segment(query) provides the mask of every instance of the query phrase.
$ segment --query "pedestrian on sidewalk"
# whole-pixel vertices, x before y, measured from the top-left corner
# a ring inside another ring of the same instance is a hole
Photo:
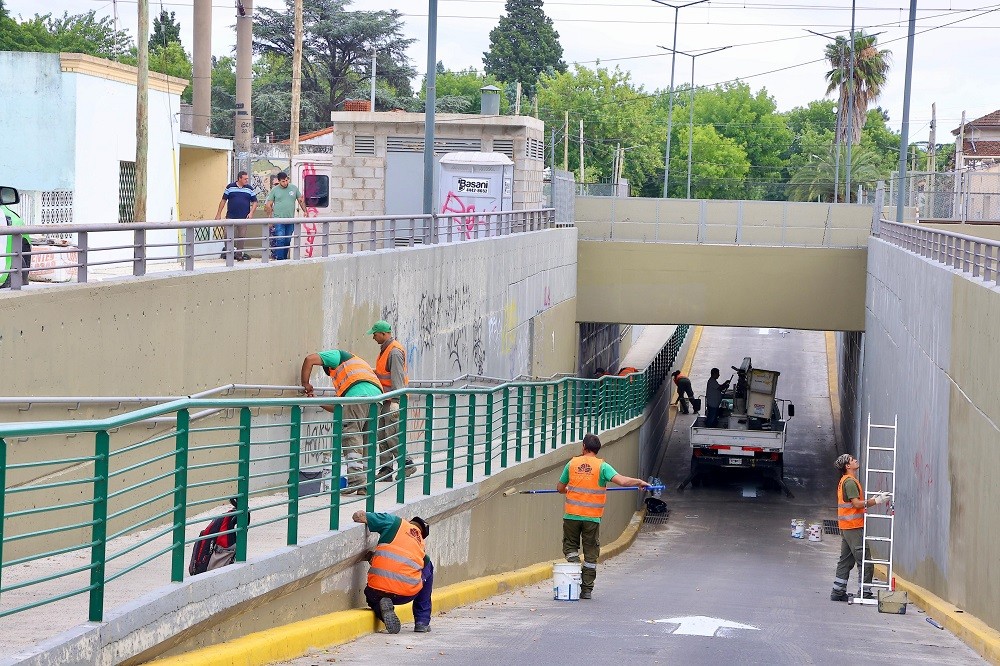
[[[306,211],[304,199],[298,188],[290,182],[288,174],[284,172],[279,172],[276,177],[277,183],[272,187],[265,200],[268,216],[280,219],[291,219],[295,217],[297,204],[305,215]],[[275,260],[287,260],[289,256],[289,249],[295,225],[291,223],[276,223],[270,226],[272,231],[270,235],[271,258]]]
[[[692,401],[692,407],[695,407],[694,401],[695,397],[693,391],[692,384],[689,378],[682,374],[680,370],[675,370],[671,375],[677,391],[677,401],[680,406],[680,413],[684,414],[688,413],[689,400]],[[698,413],[699,409],[693,409],[694,413]]]
[[[375,371],[383,392],[387,393],[406,388],[408,384],[406,352],[402,344],[395,339],[392,333],[390,324],[383,319],[374,324],[367,332],[380,347],[380,352],[376,362]],[[381,401],[379,412],[379,467],[376,478],[385,481],[391,481],[399,442],[399,397]],[[410,458],[406,456],[404,473],[396,476],[397,481],[416,473],[416,467]]]
[[[841,476],[838,486],[838,524],[842,538],[841,552],[830,597],[832,601],[848,601],[847,587],[850,573],[853,568],[862,566],[863,558],[871,559],[868,548],[863,546],[863,530],[865,509],[878,504],[884,504],[889,498],[889,493],[881,493],[864,500],[864,492],[856,474],[860,466],[856,458],[848,454],[843,454],[836,459],[835,464]],[[859,575],[863,577],[864,583],[871,583],[873,575],[873,566],[869,563]]]
[[[217,210],[215,220],[221,220],[223,208],[226,208],[226,219],[243,220],[252,218],[258,204],[256,195],[253,188],[249,186],[249,174],[245,171],[240,171],[237,176],[237,180],[227,185]],[[250,260],[250,255],[245,252],[246,225],[236,225],[235,230],[235,248],[234,259],[238,261]],[[226,254],[224,251],[219,257],[226,258]]]
[[[620,474],[608,463],[597,456],[601,446],[600,438],[594,434],[586,434],[583,440],[582,452],[567,463],[556,486],[558,492],[565,495],[563,530],[563,552],[568,562],[580,562],[580,551],[581,541],[583,551],[581,599],[591,599],[596,577],[600,545],[599,528],[604,509],[608,482],[623,486],[651,487],[647,482]]]
[[[366,524],[368,530],[379,533],[378,543],[374,551],[369,554],[370,567],[364,592],[367,603],[377,617],[385,626],[388,633],[397,634],[401,629],[401,623],[395,611],[395,606],[413,602],[414,632],[425,633],[430,631],[430,620],[432,609],[433,565],[431,559],[426,555],[424,543],[429,534],[429,524],[418,516],[407,521],[388,513],[365,512],[358,510],[352,516],[354,522]]]
[[[337,397],[369,397],[374,402],[382,392],[378,379],[371,367],[366,361],[343,350],[333,349],[307,355],[303,360],[300,377],[302,387],[308,397],[314,397],[314,388],[310,381],[312,368],[318,365],[331,378]],[[365,444],[366,434],[368,430],[369,404],[365,403],[343,404],[342,443],[343,458],[347,467],[347,486],[342,492],[346,494],[356,493],[360,495],[366,494],[366,466],[367,457]],[[321,405],[322,409],[332,413],[335,409],[330,405]]]

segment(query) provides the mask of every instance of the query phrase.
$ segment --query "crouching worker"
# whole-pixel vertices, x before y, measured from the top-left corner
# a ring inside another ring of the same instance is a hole
[[[424,542],[429,534],[429,526],[422,518],[415,517],[408,521],[387,513],[356,511],[352,517],[355,522],[364,523],[370,531],[379,533],[380,537],[376,547],[369,557],[370,565],[365,592],[366,601],[377,617],[385,626],[388,633],[395,634],[401,630],[401,623],[394,609],[396,605],[413,602],[414,631],[420,633],[430,632],[431,601],[433,582],[433,565],[424,548]]]
[[[580,546],[582,541],[583,557],[581,576],[582,580],[580,599],[591,599],[597,572],[597,564],[600,551],[599,527],[605,504],[607,483],[625,486],[648,488],[650,484],[640,479],[625,476],[620,474],[608,463],[597,456],[601,446],[600,438],[594,434],[585,434],[581,454],[571,459],[567,464],[556,487],[558,492],[566,495],[564,510],[563,533],[563,552],[568,562],[580,562]]]

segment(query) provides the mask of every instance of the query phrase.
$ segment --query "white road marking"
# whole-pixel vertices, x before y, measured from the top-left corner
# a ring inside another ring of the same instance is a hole
[[[757,627],[730,621],[723,619],[704,616],[689,616],[653,620],[654,623],[675,624],[679,626],[669,633],[676,635],[686,635],[714,637],[719,629],[736,629],[759,630]]]

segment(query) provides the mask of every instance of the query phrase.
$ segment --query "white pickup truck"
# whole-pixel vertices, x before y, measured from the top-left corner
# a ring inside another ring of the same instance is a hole
[[[783,481],[784,455],[788,421],[795,415],[794,405],[774,397],[779,372],[753,369],[748,358],[738,370],[742,377],[735,388],[724,393],[716,425],[708,428],[706,416],[698,416],[691,425],[689,434],[692,451],[690,475],[677,487],[680,492],[690,483],[696,482],[700,475],[719,468],[758,470],[782,489],[788,497],[794,496]]]

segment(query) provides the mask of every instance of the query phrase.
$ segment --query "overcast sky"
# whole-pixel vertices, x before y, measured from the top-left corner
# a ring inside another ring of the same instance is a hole
[[[696,85],[704,85],[740,78],[756,89],[766,87],[782,111],[824,97],[823,38],[807,34],[806,28],[829,34],[845,34],[850,30],[851,4],[848,0],[714,0],[680,10],[677,49],[688,52],[733,45],[730,49],[696,59]],[[937,103],[938,143],[951,141],[950,130],[958,126],[963,109],[970,120],[1000,108],[1000,58],[995,50],[1000,34],[1000,2],[986,5],[986,0],[922,0],[918,7],[911,109],[911,140],[927,140],[932,101]],[[544,8],[559,34],[566,62],[594,67],[595,61],[630,72],[633,82],[651,90],[669,86],[671,56],[657,46],[672,46],[674,10],[649,0],[546,0]],[[504,10],[504,0],[439,0],[437,59],[450,69],[482,68],[482,54],[489,48],[489,33]],[[878,103],[890,112],[890,125],[898,131],[902,114],[908,5],[898,0],[858,0],[856,27],[879,33],[879,44],[893,52],[888,83]],[[37,12],[78,13],[94,9],[101,15],[112,16],[116,4],[120,25],[135,34],[136,0],[5,0],[10,13],[27,17]],[[350,8],[368,10],[398,8],[404,13],[406,36],[417,39],[410,52],[413,64],[423,73],[426,63],[427,0],[355,0]],[[213,0],[213,54],[230,55],[235,42],[233,2]],[[151,0],[151,15],[157,15],[161,7],[176,12],[184,47],[191,52],[192,0],[175,0],[161,3]],[[691,60],[677,56],[676,84],[690,80]],[[255,0],[254,6],[283,7],[284,0]]]

